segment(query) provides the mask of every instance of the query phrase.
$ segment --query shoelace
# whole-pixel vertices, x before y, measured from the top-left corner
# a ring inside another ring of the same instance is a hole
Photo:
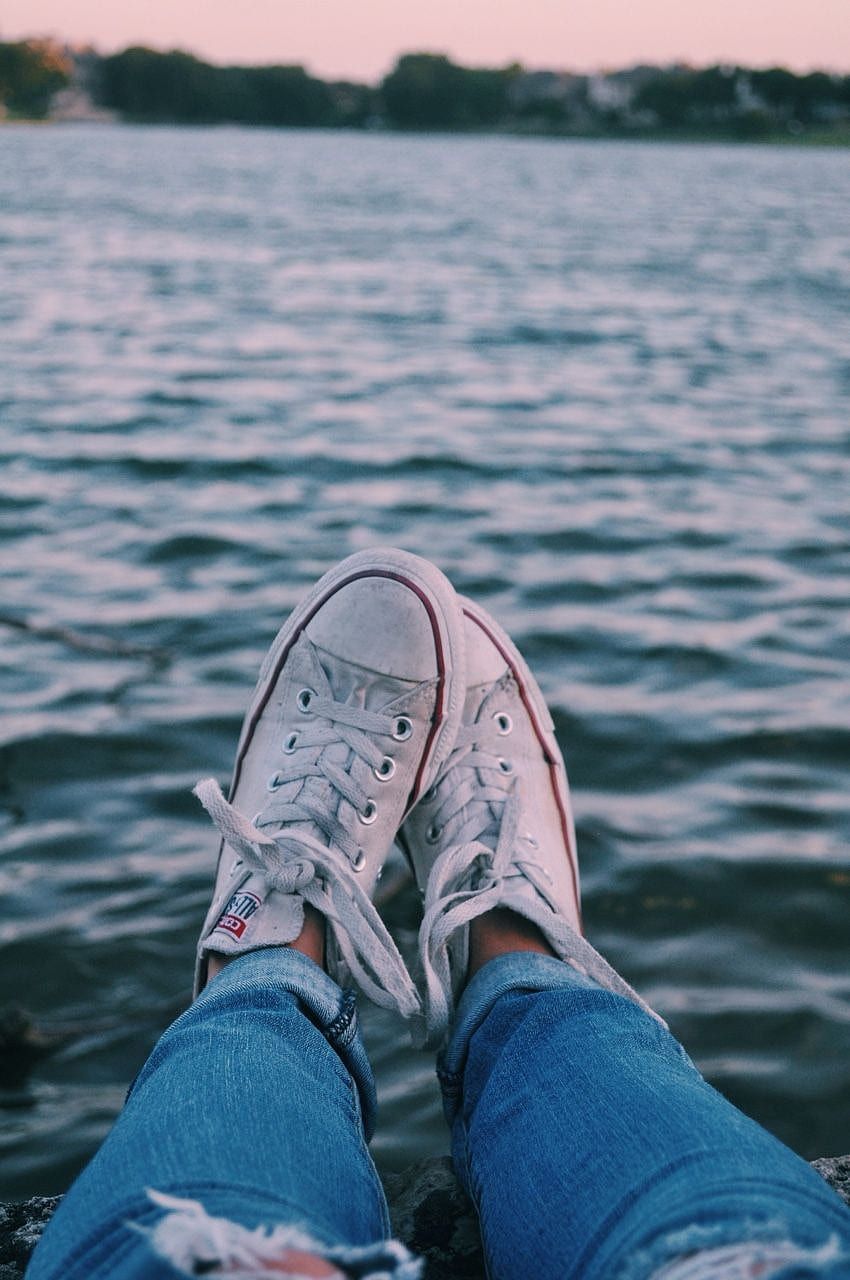
[[[609,990],[628,997],[662,1021],[581,934],[564,919],[554,893],[553,877],[533,853],[537,843],[519,833],[523,805],[519,778],[505,777],[500,758],[476,745],[481,733],[479,724],[463,726],[437,787],[445,796],[432,818],[432,829],[444,847],[431,868],[426,888],[419,952],[420,968],[425,986],[426,1031],[419,1033],[433,1043],[446,1035],[454,996],[449,944],[453,936],[472,920],[503,903],[505,882],[516,876],[532,882],[541,900],[534,922],[552,939],[556,939],[558,952],[576,969]],[[493,779],[482,785],[472,771],[480,770]]]
[[[462,727],[436,791],[444,797],[433,815],[429,829],[444,846],[430,870],[426,888],[420,937],[420,966],[426,989],[426,1008],[430,1030],[444,1031],[448,1023],[452,988],[449,943],[457,930],[498,904],[506,877],[523,874],[523,863],[514,859],[520,816],[519,782],[504,775],[498,757],[477,746],[481,731],[478,723]],[[487,779],[482,787],[478,770]],[[487,844],[481,837],[490,836]]]
[[[354,835],[336,816],[340,796],[347,800],[366,824],[374,820],[376,805],[349,771],[355,758],[363,759],[377,775],[388,759],[373,738],[395,736],[399,718],[338,702],[331,697],[313,695],[309,703],[310,722],[286,736],[284,750],[293,761],[276,771],[269,780],[270,800],[251,821],[226,800],[214,779],[201,780],[193,789],[227,844],[276,891],[298,895],[321,912],[330,925],[338,949],[355,980],[374,1002],[410,1016],[420,1009],[419,996],[395,944],[357,875],[365,857]],[[318,828],[320,839],[308,828]]]

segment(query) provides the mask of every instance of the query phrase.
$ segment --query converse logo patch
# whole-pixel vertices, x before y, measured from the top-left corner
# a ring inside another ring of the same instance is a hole
[[[239,940],[244,934],[248,921],[261,905],[261,900],[258,896],[251,892],[240,890],[233,894],[226,906],[215,927],[229,934]]]

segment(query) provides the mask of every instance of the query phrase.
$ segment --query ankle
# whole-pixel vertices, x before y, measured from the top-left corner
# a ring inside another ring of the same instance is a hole
[[[321,968],[325,968],[325,918],[318,910],[308,903],[304,903],[304,922],[300,935],[289,944],[291,949],[299,951],[313,961]]]
[[[291,943],[283,944],[304,954],[321,968],[325,968],[325,920],[321,913],[309,904],[304,903],[304,923],[300,934]],[[235,957],[211,951],[208,958],[207,981],[211,981]]]
[[[538,927],[524,917],[509,909],[497,907],[470,922],[468,980],[486,963],[500,955],[516,952],[532,952],[552,956],[556,954]]]

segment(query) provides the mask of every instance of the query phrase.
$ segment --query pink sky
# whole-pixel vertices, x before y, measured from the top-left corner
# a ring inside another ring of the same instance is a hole
[[[533,67],[588,69],[623,66],[639,61],[734,61],[752,65],[783,64],[799,69],[819,67],[850,72],[850,0],[420,0],[256,0],[54,0],[4,0],[0,9],[0,40],[32,34],[54,34],[74,42],[91,42],[105,52],[136,42],[163,48],[181,47],[218,62],[302,62],[317,74],[375,79],[388,70],[399,52],[425,49],[446,52],[464,63],[498,65],[516,60]]]

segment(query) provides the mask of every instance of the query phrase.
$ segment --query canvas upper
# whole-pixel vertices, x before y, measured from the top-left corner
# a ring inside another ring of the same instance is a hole
[[[349,557],[324,577],[283,626],[266,659],[242,729],[228,802],[212,779],[199,784],[196,791],[222,835],[215,891],[199,942],[196,991],[204,985],[209,953],[230,954],[294,941],[303,926],[305,901],[316,907],[327,919],[327,966],[340,982],[352,975],[372,999],[409,1015],[419,1008],[419,999],[399,953],[370,899],[398,828],[421,794],[430,787],[453,747],[463,705],[463,626],[458,601],[448,581],[429,562],[399,550],[376,550]]]

